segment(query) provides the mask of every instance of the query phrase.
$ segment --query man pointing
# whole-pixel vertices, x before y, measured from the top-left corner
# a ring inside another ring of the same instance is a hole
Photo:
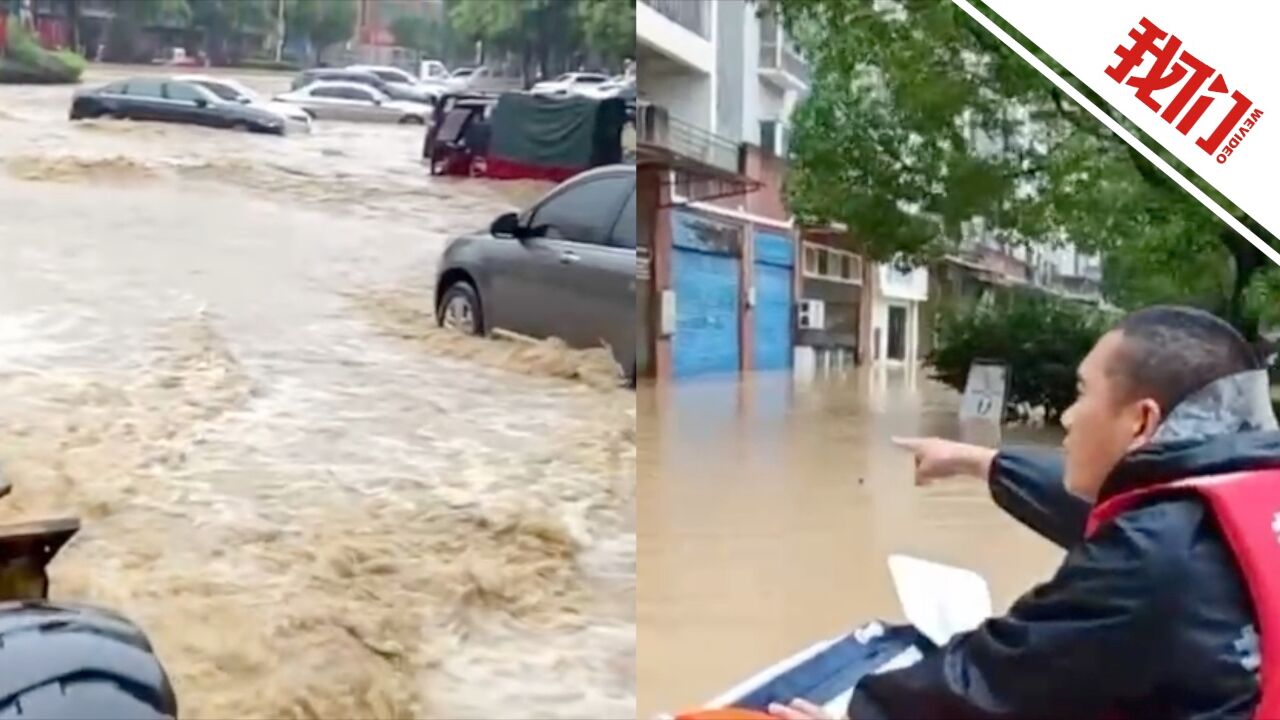
[[[994,501],[1023,523],[1068,551],[1054,577],[1024,595],[1004,614],[960,635],[913,666],[862,679],[852,698],[848,715],[856,720],[998,718],[1280,718],[1280,520],[1274,533],[1269,519],[1280,518],[1280,435],[1270,404],[1266,373],[1254,350],[1233,328],[1210,314],[1188,308],[1154,307],[1131,314],[1098,341],[1078,369],[1078,398],[1061,420],[1066,431],[1062,453],[987,449],[936,439],[898,441],[915,455],[918,484],[958,474],[987,478]],[[799,700],[769,710],[779,718],[822,718],[819,708]]]

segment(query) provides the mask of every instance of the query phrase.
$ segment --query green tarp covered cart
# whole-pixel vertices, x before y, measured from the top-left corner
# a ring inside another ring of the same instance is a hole
[[[622,162],[622,130],[627,121],[626,101],[618,99],[592,99],[580,97],[549,97],[515,93],[509,93],[501,96],[492,114],[484,176],[502,179],[534,178],[559,182],[592,167]]]

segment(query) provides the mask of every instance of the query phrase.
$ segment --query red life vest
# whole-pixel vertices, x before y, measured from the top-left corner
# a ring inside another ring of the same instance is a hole
[[[1206,500],[1212,510],[1242,573],[1252,599],[1260,634],[1260,701],[1254,713],[1255,718],[1271,720],[1280,717],[1280,469],[1236,473],[1189,479],[1135,490],[1117,495],[1095,506],[1089,516],[1085,536],[1090,537],[1103,525],[1130,509],[1154,497],[1178,493],[1194,492]]]

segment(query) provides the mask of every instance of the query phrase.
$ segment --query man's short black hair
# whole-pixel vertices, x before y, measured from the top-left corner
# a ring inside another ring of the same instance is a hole
[[[1255,350],[1233,326],[1209,312],[1185,306],[1153,306],[1128,314],[1116,327],[1124,341],[1121,357],[1111,369],[1123,377],[1131,393],[1155,399],[1166,416],[1183,399],[1218,379],[1261,367]]]

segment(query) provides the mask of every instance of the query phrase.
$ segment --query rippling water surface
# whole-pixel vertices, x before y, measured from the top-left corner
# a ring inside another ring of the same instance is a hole
[[[174,678],[186,717],[634,717],[635,708],[635,395],[615,388],[604,352],[570,352],[552,342],[531,346],[442,335],[429,318],[433,266],[448,235],[487,224],[496,214],[538,196],[543,185],[430,178],[419,163],[422,128],[319,122],[314,133],[277,138],[173,125],[112,121],[68,122],[70,88],[0,86],[0,462],[16,490],[0,507],[5,520],[79,513],[86,528],[53,565],[55,595],[113,605],[145,626]],[[267,95],[287,89],[287,76],[241,75]],[[94,68],[88,84],[109,81],[131,70]]]

